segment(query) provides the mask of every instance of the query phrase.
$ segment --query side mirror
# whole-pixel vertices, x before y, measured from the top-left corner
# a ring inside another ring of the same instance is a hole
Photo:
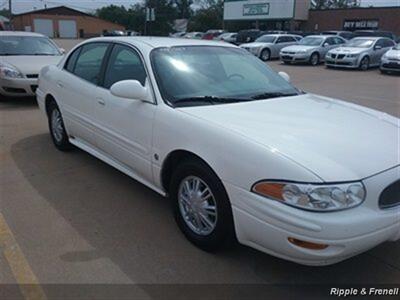
[[[138,100],[142,101],[149,102],[151,101],[149,95],[148,90],[147,88],[142,86],[140,82],[136,80],[125,80],[117,82],[111,86],[110,90],[111,94],[115,96],[132,100]]]
[[[278,74],[284,79],[288,82],[290,82],[290,76],[285,72],[279,72]]]
[[[329,43],[325,42],[323,45],[323,47],[328,47],[329,45]]]
[[[382,49],[382,46],[378,45],[377,44],[374,48],[374,50],[378,50]]]
[[[58,49],[60,50],[61,54],[63,54],[63,56],[66,52],[67,51],[63,48]]]

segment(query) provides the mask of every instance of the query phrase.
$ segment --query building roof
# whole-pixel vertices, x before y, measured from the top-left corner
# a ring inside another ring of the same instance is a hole
[[[78,10],[65,6],[57,6],[55,7],[54,7],[42,9],[30,11],[18,14],[14,14],[14,16],[19,16],[33,14],[39,14],[60,15],[80,15],[84,16],[97,17],[95,16]]]

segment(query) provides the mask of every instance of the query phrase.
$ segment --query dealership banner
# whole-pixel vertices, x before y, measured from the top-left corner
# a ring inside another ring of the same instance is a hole
[[[225,0],[224,5],[224,20],[242,20],[265,19],[288,19],[293,18],[295,6],[295,0],[229,0]]]

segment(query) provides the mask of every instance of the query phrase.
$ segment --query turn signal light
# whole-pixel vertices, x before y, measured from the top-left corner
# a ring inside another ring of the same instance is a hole
[[[321,250],[325,249],[330,245],[320,244],[314,243],[300,240],[293,238],[289,237],[291,238],[288,238],[289,242],[299,247],[300,247],[313,250]]]
[[[283,192],[283,187],[284,189],[285,184],[279,183],[265,182],[261,182],[256,184],[253,186],[253,192],[257,193],[263,196],[269,197],[278,200],[283,200],[282,196]]]

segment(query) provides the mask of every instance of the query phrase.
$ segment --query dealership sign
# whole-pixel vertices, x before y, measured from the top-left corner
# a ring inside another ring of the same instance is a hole
[[[359,19],[355,20],[345,20],[343,25],[343,29],[346,30],[358,30],[362,29],[369,30],[375,30],[379,29],[379,21],[375,19]]]
[[[269,3],[258,3],[254,4],[244,4],[243,7],[243,16],[253,16],[268,15],[269,13]]]
[[[224,20],[256,20],[279,19],[289,19],[293,18],[295,5],[295,0],[224,0]]]

